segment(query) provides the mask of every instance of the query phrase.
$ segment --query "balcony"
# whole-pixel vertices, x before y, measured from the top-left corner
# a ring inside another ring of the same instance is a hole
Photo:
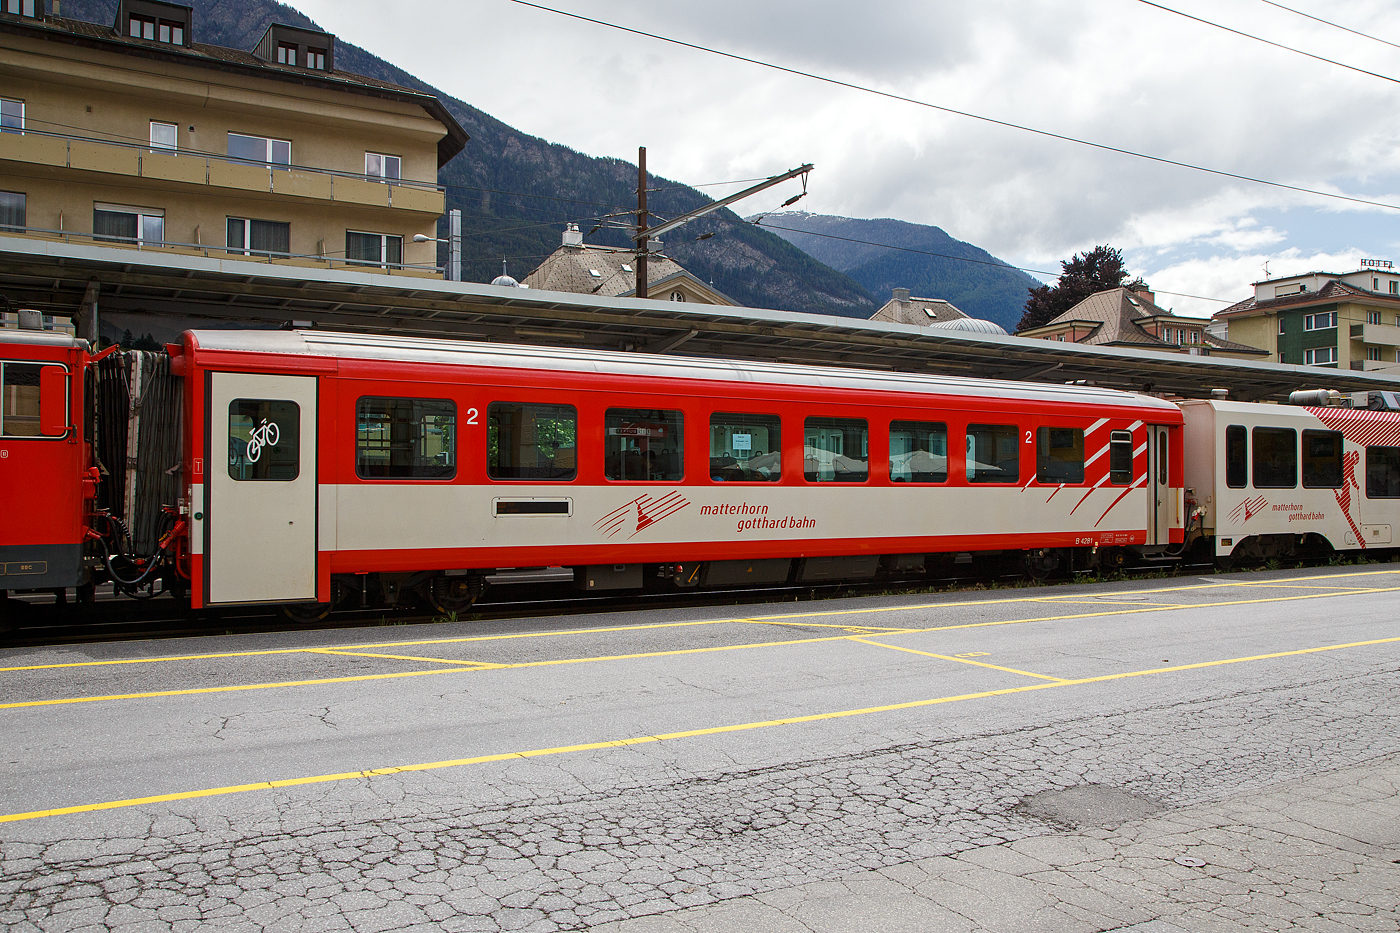
[[[1400,326],[1367,323],[1350,325],[1349,335],[1351,340],[1358,340],[1366,344],[1383,346],[1400,347]]]
[[[441,278],[444,273],[443,267],[430,264],[381,264],[359,260],[350,260],[339,255],[301,254],[245,250],[219,246],[169,241],[158,242],[130,240],[79,232],[26,227],[2,226],[0,236],[14,236],[123,250],[133,250],[160,256],[194,256],[232,261],[326,269],[347,269],[374,274]]]
[[[48,166],[231,191],[266,193],[273,196],[399,210],[437,216],[445,212],[445,188],[435,183],[396,179],[389,183],[376,177],[299,165],[273,165],[230,158],[222,155],[187,150],[155,151],[149,146],[26,130],[0,133],[0,160]]]

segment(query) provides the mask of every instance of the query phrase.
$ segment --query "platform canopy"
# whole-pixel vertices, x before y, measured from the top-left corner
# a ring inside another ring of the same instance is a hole
[[[1222,388],[1235,400],[1285,400],[1294,389],[1321,388],[1345,392],[1400,391],[1400,375],[1082,345],[816,314],[586,295],[448,281],[406,274],[304,266],[242,257],[236,260],[0,235],[0,291],[12,306],[91,322],[94,309],[106,336],[128,330],[164,342],[189,327],[259,327],[302,326],[365,333],[385,333],[741,359],[752,359],[1061,383],[1074,382],[1187,397],[1205,397]]]

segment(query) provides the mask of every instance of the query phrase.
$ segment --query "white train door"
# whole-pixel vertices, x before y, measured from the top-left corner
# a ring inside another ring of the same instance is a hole
[[[316,595],[317,511],[317,382],[315,377],[211,372],[208,385],[208,486],[205,507],[205,562],[209,604],[315,601]]]
[[[1149,475],[1146,484],[1149,491],[1148,504],[1148,545],[1166,545],[1170,543],[1171,524],[1169,475],[1170,453],[1167,427],[1149,425],[1147,430]]]

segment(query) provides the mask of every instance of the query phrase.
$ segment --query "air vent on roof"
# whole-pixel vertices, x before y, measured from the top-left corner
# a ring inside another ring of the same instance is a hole
[[[931,318],[937,318],[937,313],[933,309],[925,307],[923,310],[926,315]]]
[[[596,269],[589,269],[590,276],[597,278],[601,278],[602,276],[600,272]]]
[[[630,273],[634,271],[631,265],[625,263],[621,265],[621,269],[625,272]]]

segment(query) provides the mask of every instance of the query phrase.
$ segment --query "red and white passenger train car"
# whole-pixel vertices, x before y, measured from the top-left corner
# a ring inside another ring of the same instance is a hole
[[[869,578],[883,569],[922,570],[928,555],[1010,550],[1053,562],[1065,548],[1162,548],[1183,542],[1181,412],[1161,400],[1108,390],[614,353],[313,332],[187,332],[173,367],[186,384],[191,589],[194,605],[327,602],[374,579],[385,594],[414,588],[442,607],[470,598],[483,576],[500,568],[571,566],[590,589],[640,587],[659,575],[680,586]]]
[[[441,610],[467,607],[487,581],[568,577],[587,590],[800,583],[940,571],[966,555],[1012,555],[1034,573],[1116,564],[1128,557],[1178,554],[1200,541],[1225,561],[1389,546],[1400,515],[1400,412],[1195,401],[1182,404],[1105,389],[649,355],[303,331],[192,331],[168,348],[171,414],[159,416],[170,439],[150,471],[170,479],[169,513],[144,523],[154,553],[133,554],[133,478],[127,473],[126,522],[118,520],[110,470],[145,440],[150,423],[111,442],[100,427],[108,404],[85,342],[60,335],[7,331],[0,338],[0,592],[71,589],[110,579],[128,591],[188,593],[194,607],[281,603],[312,616],[343,600],[393,603],[410,591]]]

